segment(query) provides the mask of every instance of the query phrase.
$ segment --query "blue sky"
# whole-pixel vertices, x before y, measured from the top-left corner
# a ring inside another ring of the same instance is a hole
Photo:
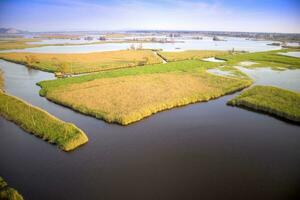
[[[150,30],[154,29],[163,30],[209,30],[232,31],[282,32],[287,32],[300,33],[300,0],[196,0],[115,0],[111,1],[91,0],[0,0],[0,27],[12,27],[32,31],[65,31],[88,30],[122,30],[143,29]]]

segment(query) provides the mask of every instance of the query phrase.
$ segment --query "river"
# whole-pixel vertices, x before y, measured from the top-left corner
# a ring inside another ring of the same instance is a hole
[[[1,138],[0,143],[0,174],[28,200],[102,199],[109,200],[121,199],[140,200],[165,199],[163,200],[188,199],[288,199],[298,192],[300,188],[300,132],[299,126],[294,125],[263,114],[257,113],[234,107],[226,106],[226,102],[237,94],[228,95],[206,103],[199,103],[161,112],[131,125],[125,127],[114,124],[109,124],[91,117],[80,114],[69,109],[53,103],[38,95],[39,87],[34,84],[41,80],[54,78],[52,74],[27,68],[23,66],[0,60],[0,68],[4,71],[6,91],[44,109],[62,119],[74,123],[86,132],[90,141],[85,145],[70,153],[66,153],[34,136],[25,132],[14,124],[0,117]]]

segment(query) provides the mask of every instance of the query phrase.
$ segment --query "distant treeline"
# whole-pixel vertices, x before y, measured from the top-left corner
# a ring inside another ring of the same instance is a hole
[[[150,31],[143,30],[139,31],[129,31],[129,33],[143,33],[148,34],[152,33],[157,34],[182,34],[182,35],[186,34],[190,34],[210,36],[216,36],[214,35],[220,36],[239,37],[243,37],[256,39],[261,40],[273,40],[285,42],[300,42],[300,34],[292,33],[282,33],[252,32],[236,32],[216,31],[184,31],[180,30],[176,31],[155,31],[157,30]]]

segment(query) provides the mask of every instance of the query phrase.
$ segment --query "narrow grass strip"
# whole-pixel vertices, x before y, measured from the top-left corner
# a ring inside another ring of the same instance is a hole
[[[49,142],[50,143],[57,144],[59,148],[65,151],[69,151],[74,149],[88,141],[88,139],[84,132],[77,127],[71,123],[67,123],[55,117],[47,112],[24,101],[16,97],[12,96],[0,91],[0,115],[13,122],[28,132],[33,134]]]
[[[248,90],[247,90],[237,97],[229,101],[228,104],[234,106],[245,107],[256,111],[260,111],[282,118],[298,123],[300,123],[300,93],[295,92],[270,86],[256,86]]]
[[[229,53],[228,51],[224,51],[214,50],[216,51],[208,50],[186,50],[188,51],[174,52],[164,52],[162,51],[158,52],[159,55],[169,62],[186,60],[201,59],[210,57],[223,56],[228,55]]]
[[[0,91],[3,90],[4,86],[4,82],[3,73],[1,69],[0,70]]]

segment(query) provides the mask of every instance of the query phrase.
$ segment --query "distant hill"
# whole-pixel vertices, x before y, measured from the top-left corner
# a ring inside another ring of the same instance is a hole
[[[28,31],[19,30],[14,28],[0,28],[0,34],[20,34],[28,32]]]

